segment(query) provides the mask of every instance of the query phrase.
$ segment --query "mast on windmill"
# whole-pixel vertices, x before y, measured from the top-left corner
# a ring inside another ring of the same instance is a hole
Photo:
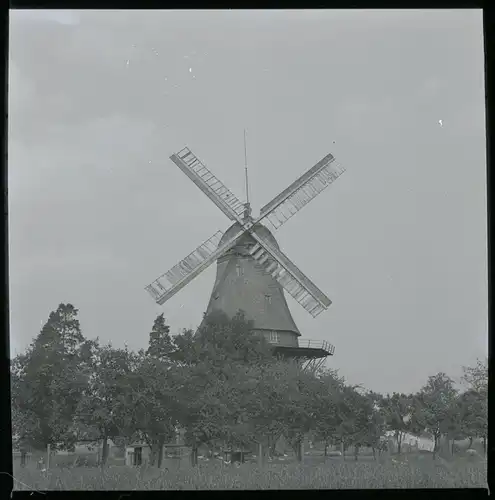
[[[342,174],[346,169],[338,164],[332,154],[328,154],[261,209],[259,216],[253,221],[249,201],[247,170],[247,153],[245,144],[246,203],[242,202],[186,147],[169,157],[193,182],[233,223],[224,233],[218,231],[177,264],[145,288],[159,305],[163,304],[214,262],[217,261],[217,273],[206,314],[219,309],[232,318],[241,308],[245,313],[246,319],[253,321],[253,331],[264,335],[273,346],[275,354],[297,358],[305,363],[306,368],[316,368],[321,365],[326,357],[334,354],[334,346],[325,341],[298,341],[300,333],[292,317],[285,298],[284,291],[290,295],[307,311],[315,317],[328,308],[332,302],[281,250],[272,233],[280,227]]]
[[[245,222],[249,221],[251,214],[251,209],[249,201],[249,188],[248,177],[247,154],[246,135],[246,131],[244,128],[244,142],[245,174],[245,180],[246,202],[243,208],[245,208],[243,216]]]

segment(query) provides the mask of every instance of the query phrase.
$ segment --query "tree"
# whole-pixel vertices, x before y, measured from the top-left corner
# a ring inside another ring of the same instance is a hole
[[[261,464],[265,461],[268,451],[273,448],[279,437],[288,433],[286,422],[287,416],[286,412],[288,401],[297,390],[294,383],[290,382],[290,375],[294,373],[293,366],[283,359],[272,359],[265,363],[261,363],[253,368],[253,374],[254,386],[248,396],[245,407],[249,416],[250,430],[253,442],[257,443],[259,447],[259,459]]]
[[[262,336],[253,333],[253,320],[246,320],[243,310],[239,310],[234,317],[230,318],[221,311],[214,311],[209,315],[205,317],[201,327],[194,336],[194,351],[196,355],[196,361],[207,360],[217,372],[221,374],[221,366],[227,360],[242,363],[256,363],[268,361],[273,359],[270,346]]]
[[[483,439],[483,445],[485,456],[486,454],[487,428],[488,418],[488,359],[482,360],[478,359],[476,365],[472,367],[464,367],[463,382],[467,385],[468,389],[464,396],[465,409],[467,422],[465,426],[471,441],[470,445],[471,447],[473,437],[479,437]]]
[[[126,349],[116,349],[108,345],[97,348],[92,365],[92,371],[87,388],[84,392],[84,396],[80,401],[75,414],[75,430],[79,438],[102,440],[102,450],[101,465],[105,466],[108,455],[108,440],[130,433],[128,411],[129,413],[131,392],[130,381],[133,365],[133,354]]]
[[[72,304],[60,304],[56,311],[50,313],[49,318],[25,353],[14,358],[11,365],[12,379],[12,408],[16,415],[21,416],[15,425],[16,431],[24,442],[35,448],[43,449],[48,445],[69,447],[74,440],[72,429],[72,418],[87,385],[90,374],[91,359],[96,342],[86,340],[82,334],[77,316],[78,311]]]
[[[319,384],[318,380],[313,373],[305,371],[297,361],[292,359],[281,359],[274,365],[275,379],[269,377],[270,385],[268,390],[273,398],[264,404],[265,421],[268,415],[272,414],[272,424],[268,427],[279,429],[293,449],[298,461],[302,460],[301,448],[304,437],[308,432],[316,428],[319,403],[316,397]],[[278,435],[271,435],[276,439]],[[272,389],[278,386],[277,391]],[[263,397],[259,400],[263,402]]]
[[[229,374],[228,378],[216,378],[209,383],[206,389],[199,397],[198,402],[201,406],[199,417],[196,421],[194,428],[202,431],[205,442],[214,443],[222,443],[230,449],[237,447],[244,448],[252,442],[251,425],[249,411],[249,403],[256,385],[257,373],[256,367],[252,368],[246,365],[229,363],[228,370]]]
[[[173,339],[170,334],[170,327],[166,324],[164,315],[160,314],[155,319],[149,338],[147,351],[140,350],[135,358],[135,367],[130,378],[131,395],[130,404],[132,411],[130,422],[135,435],[146,442],[150,447],[151,452],[150,461],[151,466],[157,464],[160,469],[162,463],[164,445],[173,438],[179,418],[181,403],[179,393],[181,387],[181,377],[179,372],[181,365],[180,356],[186,356],[183,360],[187,366],[193,339],[192,332],[185,332]]]
[[[185,331],[174,339],[175,350],[171,357],[177,362],[178,394],[181,415],[180,420],[182,426],[186,428],[186,442],[192,446],[192,461],[195,465],[198,447],[203,443],[207,444],[223,441],[231,444],[245,442],[247,433],[246,414],[243,405],[248,404],[248,388],[253,386],[253,368],[269,360],[273,361],[270,348],[264,338],[252,334],[252,322],[247,321],[240,310],[233,318],[229,319],[225,314],[216,312],[204,318],[201,328],[195,333]]]
[[[318,404],[315,395],[318,384],[317,380],[313,373],[303,370],[297,361],[287,361],[288,388],[286,406],[284,413],[284,426],[286,430],[285,435],[295,452],[298,461],[302,461],[302,444],[304,437],[308,432],[316,427],[317,419]]]
[[[151,331],[149,335],[149,343],[146,355],[162,359],[164,358],[168,358],[175,349],[174,343],[170,333],[170,328],[165,321],[164,314],[162,313],[156,317]]]
[[[361,392],[359,386],[352,386],[343,384],[336,405],[337,409],[338,423],[336,431],[336,441],[341,444],[342,457],[345,461],[345,451],[350,445],[354,445],[355,455],[356,461],[360,446],[368,444],[371,440],[370,435],[371,431],[370,426],[372,421],[373,411],[373,402],[368,398],[366,394]]]
[[[132,374],[132,379],[130,383],[132,391],[129,403],[132,409],[131,426],[136,434],[143,438],[150,447],[151,452],[150,463],[161,468],[164,444],[170,441],[174,435],[178,420],[180,404],[177,392],[179,387],[174,365],[167,360],[148,356],[142,352],[138,354],[136,367]]]
[[[418,419],[418,400],[414,395],[401,393],[392,393],[394,394],[385,396],[380,403],[385,417],[386,426],[395,433],[395,437],[397,442],[398,452],[400,455],[403,437],[407,433],[417,433],[421,428]]]
[[[474,438],[482,438],[486,454],[486,438],[488,430],[488,402],[486,397],[474,390],[467,390],[459,395],[457,402],[457,416],[459,429],[459,433],[463,437],[468,437],[470,441],[469,447],[471,447]]]
[[[442,372],[429,377],[427,382],[418,395],[418,399],[420,403],[419,419],[422,425],[431,432],[434,438],[434,458],[438,451],[441,435],[447,435],[452,432],[452,409],[457,397],[458,392],[454,387],[454,381],[444,373]]]
[[[472,367],[463,367],[463,374],[462,381],[471,389],[483,395],[487,395],[488,387],[488,359],[482,360],[478,359],[476,365]]]
[[[319,381],[319,386],[315,396],[316,398],[318,407],[315,427],[316,437],[324,443],[324,455],[327,456],[327,450],[329,445],[336,442],[339,427],[342,423],[340,418],[339,405],[341,402],[344,383],[343,378],[339,378],[336,371],[331,370],[325,370],[320,374]]]
[[[381,448],[380,445],[386,429],[386,417],[380,405],[383,397],[379,394],[370,391],[363,395],[359,395],[360,413],[360,419],[358,419],[355,439],[356,451],[356,460],[357,458],[357,450],[359,446],[368,446],[372,448],[374,458],[376,458],[376,450]]]

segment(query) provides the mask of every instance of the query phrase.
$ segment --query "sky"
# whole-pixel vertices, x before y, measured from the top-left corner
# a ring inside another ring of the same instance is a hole
[[[157,305],[143,288],[219,230],[226,230],[231,222],[168,158],[187,145],[240,199],[244,197],[244,132],[246,128],[250,197],[254,213],[329,152],[348,170],[275,233],[282,250],[334,303],[315,319],[288,295],[287,300],[303,339],[327,340],[335,346],[335,354],[325,362],[352,383],[383,392],[419,390],[429,376],[443,370],[456,379],[463,368],[487,354],[487,243],[483,33],[481,10],[430,10],[420,11],[283,11],[10,11],[8,172],[11,353],[23,352],[57,305],[69,302],[78,308],[83,335],[134,349],[145,347],[155,316],[163,312],[174,333],[199,324],[214,285],[214,264],[162,306]]]

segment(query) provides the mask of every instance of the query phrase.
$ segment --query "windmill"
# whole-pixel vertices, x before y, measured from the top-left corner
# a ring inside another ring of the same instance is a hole
[[[245,313],[246,319],[253,320],[253,331],[262,334],[272,344],[275,354],[296,358],[304,362],[306,367],[317,368],[328,355],[334,355],[334,346],[325,341],[298,341],[300,333],[292,317],[285,298],[284,291],[290,295],[307,311],[314,317],[330,307],[331,301],[281,250],[272,233],[280,227],[342,174],[346,169],[338,164],[332,154],[328,154],[261,209],[258,217],[253,219],[248,194],[246,203],[241,202],[193,153],[187,146],[169,157],[180,169],[233,223],[224,233],[218,231],[177,264],[145,288],[158,304],[162,305],[214,262],[217,261],[217,273],[206,314],[219,309],[231,317],[241,308]]]

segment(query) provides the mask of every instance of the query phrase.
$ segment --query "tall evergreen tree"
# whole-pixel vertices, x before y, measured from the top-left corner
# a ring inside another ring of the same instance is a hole
[[[151,331],[149,335],[149,345],[146,354],[153,357],[160,358],[167,358],[174,349],[174,344],[170,334],[170,327],[166,323],[163,313],[156,317]]]
[[[89,379],[95,342],[86,340],[82,334],[77,316],[78,311],[73,305],[61,303],[56,310],[50,313],[48,320],[43,326],[40,332],[24,354],[16,357],[11,364],[12,378],[12,402],[13,412],[17,415],[22,415],[22,419],[16,423],[16,431],[21,438],[32,447],[43,448],[48,444],[67,446],[73,441],[72,418]]]

